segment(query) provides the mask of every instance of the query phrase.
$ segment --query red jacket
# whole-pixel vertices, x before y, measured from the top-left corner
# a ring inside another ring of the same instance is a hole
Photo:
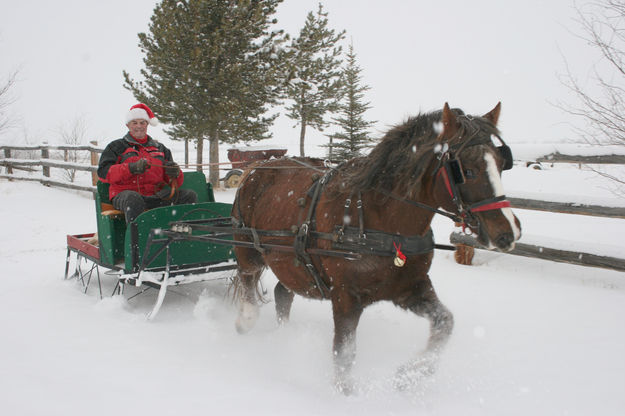
[[[136,191],[145,196],[154,195],[158,188],[165,183],[169,183],[169,178],[165,175],[163,167],[164,162],[173,161],[171,151],[148,135],[144,143],[138,141],[128,133],[123,138],[113,141],[105,148],[100,158],[98,170],[98,175],[102,182],[110,183],[109,194],[110,199],[126,189]],[[149,167],[144,173],[137,175],[130,174],[128,164],[143,158],[148,161]],[[176,181],[179,186],[184,182],[183,174],[181,171]]]

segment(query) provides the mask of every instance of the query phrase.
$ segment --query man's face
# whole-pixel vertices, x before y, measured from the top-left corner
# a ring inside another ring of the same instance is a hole
[[[141,119],[136,119],[130,121],[127,126],[131,135],[135,138],[140,140],[146,137],[147,133],[148,121]]]

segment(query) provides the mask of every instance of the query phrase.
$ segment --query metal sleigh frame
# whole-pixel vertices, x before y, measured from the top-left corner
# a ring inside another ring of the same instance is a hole
[[[225,261],[185,264],[181,265],[173,264],[170,249],[172,245],[179,241],[189,239],[176,236],[167,236],[163,239],[161,235],[170,233],[157,230],[151,230],[141,263],[136,265],[133,271],[129,272],[120,264],[113,265],[103,263],[99,257],[96,246],[90,245],[86,240],[94,235],[88,234],[68,236],[65,271],[65,280],[74,278],[81,283],[84,292],[86,294],[94,276],[97,281],[100,300],[103,296],[101,274],[111,275],[117,279],[111,296],[122,295],[126,284],[144,288],[137,293],[130,296],[128,300],[140,295],[151,289],[158,290],[157,300],[146,317],[151,320],[158,314],[169,287],[196,282],[222,280],[228,277],[215,276],[214,273],[237,269],[235,261]],[[164,252],[166,259],[164,266],[150,267],[156,258]],[[70,276],[70,269],[72,253],[76,253],[76,258],[74,271]],[[99,272],[101,267],[107,270],[103,273]]]

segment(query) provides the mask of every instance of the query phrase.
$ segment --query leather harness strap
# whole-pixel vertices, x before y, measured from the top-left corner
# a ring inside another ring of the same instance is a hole
[[[330,288],[325,283],[314,264],[310,255],[307,251],[311,234],[310,233],[315,227],[314,215],[324,186],[329,182],[336,171],[335,169],[330,169],[319,179],[314,183],[311,189],[312,193],[311,201],[306,219],[299,228],[294,243],[294,247],[297,259],[305,265],[306,269],[313,279],[323,299],[329,297]]]

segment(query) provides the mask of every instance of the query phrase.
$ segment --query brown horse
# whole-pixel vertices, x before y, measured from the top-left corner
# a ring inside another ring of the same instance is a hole
[[[355,331],[364,308],[378,301],[386,300],[429,320],[431,332],[425,353],[399,370],[397,379],[399,387],[406,386],[424,375],[434,371],[439,353],[452,333],[453,315],[438,299],[428,275],[434,248],[430,226],[434,213],[446,215],[474,232],[481,244],[504,251],[512,249],[520,234],[520,224],[503,195],[500,175],[502,169],[511,167],[512,162],[510,150],[501,139],[496,127],[501,104],[482,117],[470,116],[445,104],[443,110],[417,116],[390,130],[367,157],[353,159],[335,168],[326,168],[320,160],[301,158],[285,158],[257,164],[242,180],[232,210],[235,226],[253,230],[247,234],[237,234],[236,240],[252,242],[255,247],[235,247],[238,263],[239,313],[235,328],[242,333],[252,329],[259,312],[258,282],[263,271],[268,265],[279,281],[275,289],[275,302],[279,322],[287,322],[295,293],[311,298],[331,300],[335,329],[333,346],[337,389],[347,393],[353,388],[349,374],[355,358]]]

